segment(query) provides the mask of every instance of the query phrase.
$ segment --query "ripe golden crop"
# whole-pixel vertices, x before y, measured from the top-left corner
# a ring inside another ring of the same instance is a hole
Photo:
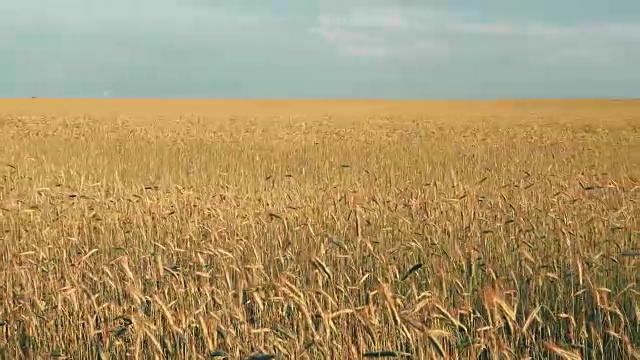
[[[53,100],[0,100],[0,261],[0,357],[137,358],[307,358],[358,359],[364,357],[469,358],[632,358],[640,352],[639,226],[640,212],[640,102],[605,100],[469,102]]]

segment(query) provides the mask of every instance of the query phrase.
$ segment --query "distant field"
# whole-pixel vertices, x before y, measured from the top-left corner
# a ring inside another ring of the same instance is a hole
[[[411,355],[415,358],[640,359],[640,101],[568,100],[471,102],[116,100],[0,100],[0,293],[0,358],[179,358],[210,359],[224,351],[231,360],[271,353],[282,359],[352,359]]]

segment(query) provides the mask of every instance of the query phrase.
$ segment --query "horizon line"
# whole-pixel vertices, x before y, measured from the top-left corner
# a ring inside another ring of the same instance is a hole
[[[70,101],[80,101],[84,100],[89,101],[235,101],[258,101],[262,102],[271,101],[281,102],[285,101],[289,102],[312,101],[351,102],[365,101],[390,102],[484,102],[509,101],[627,101],[640,100],[640,97],[560,97],[556,98],[530,97],[498,98],[476,99],[468,99],[452,98],[448,99],[410,98],[405,99],[387,98],[279,98],[219,98],[195,97],[191,98],[169,97],[45,97],[33,96],[31,97],[0,97],[0,101],[31,100]]]

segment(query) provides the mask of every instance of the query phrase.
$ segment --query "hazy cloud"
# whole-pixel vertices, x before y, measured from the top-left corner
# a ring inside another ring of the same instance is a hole
[[[229,97],[427,97],[431,98],[537,96],[640,96],[640,74],[635,70],[640,60],[640,22],[628,13],[640,6],[627,0],[626,6],[609,7],[595,0],[577,0],[506,3],[496,0],[479,3],[469,0],[450,2],[399,0],[310,0],[302,2],[290,0],[261,1],[153,0],[60,0],[55,2],[36,0],[0,1],[0,96],[103,96],[106,89],[114,96]]]
[[[473,42],[494,52],[521,52],[531,55],[530,50],[537,51],[546,48],[543,64],[568,61],[603,62],[620,60],[630,40],[640,45],[640,25],[633,23],[595,23],[568,25],[546,23],[533,20],[526,22],[517,22],[509,20],[482,20],[463,12],[459,13],[426,6],[398,6],[366,6],[354,7],[342,13],[320,14],[309,32],[320,36],[340,53],[361,56],[393,56],[402,57],[407,55],[434,58],[444,58],[448,56],[471,55],[469,50],[474,48]],[[381,51],[364,52],[348,51],[360,48],[375,48]]]

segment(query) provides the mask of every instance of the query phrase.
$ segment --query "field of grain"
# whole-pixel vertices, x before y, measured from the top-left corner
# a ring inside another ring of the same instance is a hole
[[[640,101],[396,102],[368,101],[260,101],[50,100],[0,100],[0,358],[139,359],[272,359],[357,359],[372,357],[475,359],[631,359],[640,357]]]

